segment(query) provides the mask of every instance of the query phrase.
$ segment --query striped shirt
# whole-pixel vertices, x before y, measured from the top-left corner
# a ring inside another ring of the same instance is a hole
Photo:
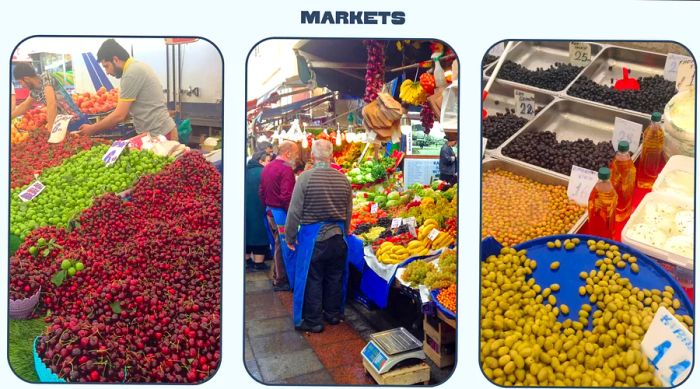
[[[317,167],[301,174],[298,179],[294,188],[285,226],[287,242],[296,242],[298,230],[301,224],[311,224],[324,221],[328,222],[339,221],[345,223],[345,231],[348,232],[352,214],[352,190],[348,180],[344,174],[330,167]],[[323,227],[320,232],[317,241],[322,241],[341,233],[340,227],[330,224]]]

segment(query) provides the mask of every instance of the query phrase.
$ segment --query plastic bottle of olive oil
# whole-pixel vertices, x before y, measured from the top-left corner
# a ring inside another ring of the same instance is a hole
[[[615,215],[615,221],[620,222],[628,218],[631,212],[631,206],[633,193],[635,188],[636,170],[629,151],[629,142],[625,141],[620,141],[618,145],[618,151],[611,163],[610,169],[611,171],[611,177],[610,181],[615,189],[618,198],[617,207]]]
[[[642,150],[639,159],[639,170],[637,180],[637,185],[639,188],[648,189],[652,187],[663,166],[664,159],[663,154],[664,136],[664,132],[660,124],[662,115],[658,112],[654,112],[651,118],[651,122],[648,127],[644,130],[643,137]]]
[[[605,238],[612,239],[615,217],[615,213],[617,206],[618,197],[614,187],[610,181],[611,173],[609,168],[605,167],[601,167],[598,172],[598,180],[589,197],[588,206],[588,222],[592,234]]]

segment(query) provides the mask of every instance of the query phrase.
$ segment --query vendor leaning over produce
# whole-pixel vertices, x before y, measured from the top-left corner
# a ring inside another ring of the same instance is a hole
[[[133,117],[134,125],[138,133],[148,132],[152,136],[162,135],[171,140],[178,140],[178,134],[176,124],[170,116],[167,109],[163,93],[163,88],[157,75],[151,67],[130,57],[127,51],[113,39],[107,39],[101,46],[97,54],[97,59],[108,74],[120,79],[119,99],[115,110],[97,123],[80,126],[80,132],[89,135],[112,128],[127,118],[130,113]]]
[[[259,195],[267,211],[267,222],[275,243],[275,248],[272,275],[274,291],[286,291],[290,289],[285,268],[286,263],[291,253],[283,243],[284,231],[288,210],[296,180],[293,169],[299,154],[298,146],[294,142],[286,141],[279,145],[277,157],[266,165],[261,176],[259,191]]]
[[[344,174],[330,167],[333,146],[328,140],[315,140],[312,149],[314,168],[301,174],[294,189],[285,227],[287,247],[294,252],[293,269],[288,269],[289,281],[293,288],[294,318],[295,329],[317,333],[323,331],[322,319],[332,325],[338,324],[343,318],[342,306],[346,278],[348,244],[344,238],[349,233],[352,214],[352,190],[350,184]]]
[[[457,140],[458,139],[446,136],[446,141],[440,151],[439,169],[440,171],[440,180],[444,181],[452,185],[457,184],[457,158],[454,152],[453,147],[457,144]]]
[[[31,109],[35,103],[42,104],[46,106],[47,111],[46,115],[47,121],[46,125],[49,130],[53,128],[54,122],[58,114],[78,117],[80,113],[70,97],[58,81],[52,77],[50,73],[45,73],[38,75],[33,67],[26,63],[19,63],[15,65],[13,73],[15,80],[30,91],[29,96],[11,112],[13,117],[22,115]]]

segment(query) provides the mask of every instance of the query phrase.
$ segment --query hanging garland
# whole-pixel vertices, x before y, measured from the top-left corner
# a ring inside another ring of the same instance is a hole
[[[366,85],[364,99],[365,103],[369,103],[377,99],[378,95],[384,84],[384,65],[385,61],[384,46],[384,42],[377,40],[367,40],[363,42],[367,48],[368,57],[367,64],[367,69],[365,77]]]

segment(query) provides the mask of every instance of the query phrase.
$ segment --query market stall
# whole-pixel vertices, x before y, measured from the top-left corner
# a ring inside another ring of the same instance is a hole
[[[439,171],[433,171],[447,132],[456,139],[457,60],[450,48],[436,41],[311,40],[299,42],[295,47],[299,71],[282,85],[248,103],[248,123],[249,149],[269,141],[275,146],[282,141],[296,142],[300,150],[299,172],[309,159],[311,145],[318,139],[329,140],[334,146],[333,158],[340,171],[345,174],[353,189],[353,210],[350,228],[353,242],[363,247],[348,258],[353,274],[349,287],[353,292],[354,303],[392,315],[392,308],[405,302],[394,299],[400,294],[414,306],[397,320],[411,324],[406,329],[420,339],[421,348],[436,349],[428,357],[433,358],[438,369],[451,367],[439,345],[424,339],[423,321],[436,320],[438,312],[450,317],[453,329],[456,314],[457,186],[439,180]],[[377,382],[406,382],[389,380],[373,374]],[[454,338],[450,353],[454,362]],[[406,172],[410,172],[411,183],[406,182]]]
[[[48,129],[46,107],[39,104],[13,121],[10,170],[9,347],[10,362],[16,374],[28,382],[61,382],[140,383],[149,382],[194,383],[208,379],[219,366],[220,356],[222,178],[209,153],[147,132],[137,135],[132,120],[92,136],[70,132],[64,122],[77,120],[97,123],[115,109],[119,96],[119,82],[90,89],[73,86],[66,100],[78,114]],[[152,39],[151,44],[165,46],[162,39]],[[84,47],[92,47],[89,38]]]
[[[485,85],[483,120],[481,290],[480,362],[485,375],[497,385],[564,386],[606,386],[629,385],[674,386],[686,379],[691,365],[694,315],[694,158],[695,64],[691,57],[633,49],[600,42],[526,41],[503,43],[483,59]],[[662,344],[667,354],[657,352]]]

